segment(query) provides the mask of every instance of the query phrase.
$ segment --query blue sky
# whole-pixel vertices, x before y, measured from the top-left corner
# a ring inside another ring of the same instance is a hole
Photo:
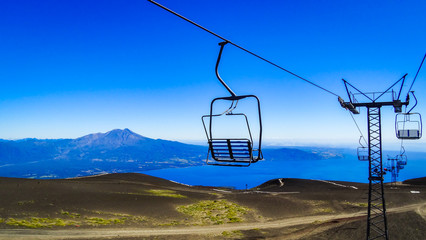
[[[117,128],[128,128],[147,137],[191,142],[205,139],[200,117],[208,113],[210,101],[215,97],[228,96],[227,92],[215,78],[214,68],[220,40],[144,0],[113,1],[40,1],[6,0],[0,2],[0,80],[2,84],[0,91],[0,139],[39,138],[73,138],[96,132],[104,132]],[[281,1],[222,0],[208,1],[183,0],[177,1],[159,0],[159,2],[228,39],[330,90],[347,99],[342,79],[344,78],[364,91],[382,91],[407,72],[407,84],[411,83],[426,49],[426,1]],[[265,142],[269,144],[294,145],[316,144],[334,146],[356,146],[359,134],[348,112],[341,108],[335,96],[318,89],[228,44],[224,51],[220,71],[223,78],[237,94],[255,94],[261,99]],[[382,108],[384,148],[398,146],[399,142],[394,136],[394,115],[392,107]],[[415,111],[426,114],[426,69],[422,70],[414,86],[419,103]],[[366,113],[364,109],[361,114],[355,117],[366,135]],[[422,149],[425,139],[406,143],[408,149]]]

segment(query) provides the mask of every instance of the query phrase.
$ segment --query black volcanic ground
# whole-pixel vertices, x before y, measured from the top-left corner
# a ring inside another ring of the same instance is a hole
[[[218,201],[225,200],[251,210],[243,216],[242,223],[224,223],[218,227],[236,224],[248,224],[253,226],[251,230],[246,228],[240,231],[201,235],[193,234],[173,236],[173,234],[149,237],[146,239],[223,239],[225,235],[229,239],[361,239],[365,237],[365,217],[356,217],[356,213],[366,211],[368,185],[348,182],[332,182],[298,179],[277,179],[269,181],[256,188],[246,191],[238,191],[226,189],[202,187],[192,187],[145,175],[128,173],[129,174],[113,174],[73,179],[36,180],[30,179],[0,178],[0,219],[0,239],[7,239],[17,234],[13,229],[28,229],[28,227],[11,225],[11,219],[31,221],[32,218],[60,219],[77,222],[68,226],[39,227],[37,231],[44,229],[64,229],[72,232],[93,229],[142,229],[146,228],[169,229],[195,228],[204,226],[191,217],[175,210],[180,206],[185,206],[207,200]],[[426,228],[426,222],[424,218],[426,198],[426,178],[406,180],[395,188],[389,185],[385,188],[391,239],[423,239]],[[337,214],[349,214],[346,218],[329,221],[315,221],[289,227],[268,227],[267,223],[311,216],[331,216]],[[393,208],[422,203],[421,207],[398,213],[392,213]],[[97,219],[112,220],[117,218],[117,224],[87,224]],[[115,237],[109,239],[140,239],[135,237]],[[162,195],[156,192],[167,193]],[[80,239],[86,239],[82,235]]]

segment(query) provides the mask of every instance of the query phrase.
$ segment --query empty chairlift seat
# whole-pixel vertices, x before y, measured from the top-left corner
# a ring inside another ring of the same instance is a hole
[[[404,139],[413,140],[420,139],[422,136],[422,126],[421,115],[418,113],[402,113],[396,115],[395,122],[396,137],[399,139]]]
[[[209,165],[232,166],[239,166],[237,167],[247,166],[258,161],[264,159],[261,150],[262,127],[261,123],[260,106],[258,98],[253,95],[244,95],[246,96],[241,96],[217,98],[213,100],[211,105],[210,114],[202,116],[202,120],[209,146],[206,163]],[[255,128],[259,131],[256,138],[253,138],[249,122],[247,116],[243,113],[233,113],[237,103],[232,103],[228,110],[220,114],[213,114],[213,106],[215,102],[219,100],[224,101],[237,101],[245,98],[252,98],[256,100],[256,109],[258,110],[257,119],[258,126]],[[221,132],[226,136],[219,136],[217,127],[215,122],[221,119],[222,123],[230,127],[229,132]],[[234,129],[236,122],[240,126]],[[235,122],[234,120],[239,120]]]

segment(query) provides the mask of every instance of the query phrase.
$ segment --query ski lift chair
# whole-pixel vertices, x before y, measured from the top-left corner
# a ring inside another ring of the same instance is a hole
[[[421,115],[418,113],[411,113],[411,112],[415,107],[417,104],[417,99],[415,96],[413,91],[409,92],[411,93],[415,100],[416,101],[413,107],[406,113],[398,113],[395,117],[395,126],[396,136],[398,139],[402,139],[415,140],[420,139],[422,136],[422,122]],[[407,95],[407,101],[409,101],[409,95]]]
[[[202,121],[207,138],[209,147],[206,163],[209,165],[230,166],[236,166],[240,167],[247,166],[258,161],[263,159],[261,148],[262,131],[262,127],[260,106],[260,102],[257,96],[253,95],[245,95],[237,96],[227,85],[222,79],[219,74],[218,69],[223,49],[228,42],[226,41],[219,43],[220,49],[215,68],[216,76],[223,86],[227,89],[231,96],[227,97],[221,97],[213,99],[210,106],[210,114],[202,116]],[[214,119],[221,118],[228,118],[235,117],[238,116],[245,118],[245,123],[247,127],[248,134],[248,138],[215,138],[213,128]],[[257,106],[259,129],[259,136],[256,144],[254,143],[248,119],[244,113],[232,113],[236,108],[239,100],[253,98],[257,101]],[[214,104],[219,101],[231,101],[231,106],[226,111],[221,114],[213,114],[213,110]],[[209,125],[207,129],[205,118],[208,118]]]
[[[363,161],[368,161],[369,159],[368,148],[363,146],[362,147],[358,147],[357,151],[358,159],[358,160]]]
[[[243,96],[236,96],[215,98],[211,104],[210,114],[202,116],[202,120],[209,147],[206,163],[209,165],[232,166],[236,166],[240,167],[247,166],[258,161],[263,159],[261,148],[261,136],[262,132],[260,108],[260,103],[258,98],[253,95],[245,95]],[[214,126],[214,119],[223,118],[232,118],[239,117],[243,117],[247,128],[247,138],[218,138],[214,137],[213,124]],[[234,104],[234,101],[238,101],[245,98],[255,98],[257,102],[259,127],[259,134],[258,141],[254,143],[249,122],[247,116],[243,113],[235,113],[231,112],[236,108],[236,104]],[[213,114],[214,103],[221,100],[232,101],[231,107],[222,114]],[[206,126],[205,118],[208,118],[209,126]]]
[[[360,147],[357,148],[357,152],[358,160],[363,161],[368,161],[369,159],[369,152],[368,148],[364,146],[361,142],[361,139],[364,137],[362,136],[361,135],[359,141]]]
[[[400,165],[407,165],[407,157],[404,155],[399,155],[397,158],[397,164]]]
[[[401,147],[402,152],[398,155],[396,157],[396,161],[398,166],[407,165],[407,156],[405,155],[405,151],[404,147]]]
[[[400,113],[396,115],[395,120],[396,137],[399,139],[404,139],[413,140],[420,139],[422,136],[422,124],[421,115],[418,113]]]

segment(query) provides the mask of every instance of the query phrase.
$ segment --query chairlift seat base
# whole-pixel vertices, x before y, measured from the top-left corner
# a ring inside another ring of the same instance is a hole
[[[397,138],[400,139],[411,139],[416,140],[414,139],[419,139],[421,138],[419,130],[413,130],[409,129],[407,130],[397,130]]]
[[[246,163],[253,161],[252,148],[252,143],[247,139],[212,139],[208,142],[212,158],[216,161],[221,162]]]

